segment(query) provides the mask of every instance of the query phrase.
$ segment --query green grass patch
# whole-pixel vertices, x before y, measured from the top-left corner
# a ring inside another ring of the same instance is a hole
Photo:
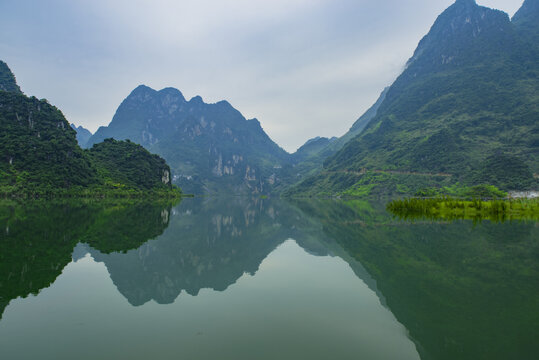
[[[445,197],[429,199],[411,198],[399,200],[394,200],[387,205],[387,210],[397,217],[407,220],[421,219],[440,220],[454,220],[465,219],[477,221],[488,220],[495,222],[501,222],[517,220],[526,220],[539,221],[539,199],[500,200],[496,199],[490,200],[467,200]]]

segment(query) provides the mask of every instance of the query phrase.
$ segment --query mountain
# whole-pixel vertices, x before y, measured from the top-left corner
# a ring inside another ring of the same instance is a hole
[[[321,227],[318,222],[312,221],[295,208],[280,200],[242,197],[219,197],[208,199],[201,198],[185,200],[172,210],[168,227],[161,236],[143,244],[137,249],[122,252],[104,253],[102,243],[98,251],[91,242],[87,250],[96,261],[104,263],[114,284],[122,295],[134,306],[140,306],[152,300],[160,304],[169,304],[186,295],[197,296],[202,289],[212,289],[216,291],[224,291],[245,274],[255,275],[264,259],[286,240],[292,238],[307,252],[316,256],[325,256],[339,250],[330,247],[329,240],[323,237]],[[351,267],[355,272],[358,266],[352,263]]]
[[[102,142],[95,145],[87,152],[90,159],[97,169],[100,177],[105,180],[105,183],[116,184],[121,184],[128,187],[149,190],[164,187],[171,187],[170,169],[165,160],[158,156],[149,152],[140,145],[128,141],[119,141],[109,138]]]
[[[15,185],[39,187],[66,188],[73,186],[88,186],[98,182],[96,171],[83,151],[77,144],[75,133],[60,111],[45,100],[39,100],[34,97],[30,98],[18,92],[0,91],[0,161],[1,185]]]
[[[515,14],[512,19],[512,21],[515,25],[518,31],[523,33],[523,36],[527,36],[530,41],[530,43],[534,44],[536,48],[539,46],[538,42],[533,40],[539,36],[539,23],[537,20],[539,17],[539,1],[535,0],[525,0],[522,6]]]
[[[194,193],[215,192],[253,193],[266,192],[277,182],[276,170],[289,160],[289,155],[269,138],[256,119],[248,120],[227,102],[223,101],[213,104],[207,104],[198,96],[187,101],[178,89],[168,88],[157,91],[141,84],[120,105],[109,125],[98,129],[88,142],[87,147],[106,138],[128,139],[164,157],[171,166],[174,182],[179,184],[185,191]]]
[[[167,201],[139,201],[115,199],[111,201],[106,200],[85,202],[77,201],[33,201],[22,204],[14,201],[11,205],[0,208],[0,273],[0,320],[5,308],[13,298],[25,298],[31,294],[36,295],[43,289],[50,286],[72,260],[71,255],[76,244],[82,241],[101,253],[122,252],[139,247],[145,242],[162,234],[168,225],[168,218],[171,208]],[[81,257],[86,253],[79,244],[76,249]]]
[[[91,136],[92,136],[92,133],[87,129],[81,126],[76,126],[75,124],[71,124],[71,126],[76,132],[76,138],[78,143],[80,147],[85,148],[86,144]]]
[[[533,176],[539,172],[538,150],[539,146],[539,65],[537,48],[538,38],[529,28],[539,22],[536,2],[526,1],[512,21],[503,12],[479,6],[472,0],[458,0],[439,16],[429,32],[420,42],[406,68],[388,90],[376,113],[360,135],[351,140],[339,151],[324,162],[324,169],[321,174],[307,179],[289,191],[289,195],[328,193],[367,193],[379,190],[387,192],[413,193],[421,186],[439,186],[460,183],[468,184],[489,183],[507,189],[525,189],[537,187],[537,181]]]
[[[0,91],[5,91],[18,93],[22,93],[18,85],[17,85],[15,77],[6,63],[0,60]]]
[[[62,191],[79,191],[92,188],[92,192],[134,189],[140,191],[154,190],[167,191],[171,189],[170,170],[163,159],[156,155],[152,155],[140,146],[131,143],[108,140],[88,150],[81,149],[77,143],[76,132],[67,121],[61,111],[44,100],[25,96],[16,84],[14,76],[3,61],[0,65],[1,75],[0,107],[0,193],[4,195],[34,194],[34,196]]]

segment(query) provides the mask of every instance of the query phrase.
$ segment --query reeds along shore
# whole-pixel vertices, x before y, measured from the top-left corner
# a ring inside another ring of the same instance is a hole
[[[516,220],[524,220],[539,221],[539,199],[519,199],[497,200],[482,200],[478,199],[468,200],[444,197],[431,199],[411,198],[391,201],[387,206],[388,211],[401,219],[410,220],[414,219],[451,220],[465,219],[474,220],[490,220],[496,222],[500,222]]]

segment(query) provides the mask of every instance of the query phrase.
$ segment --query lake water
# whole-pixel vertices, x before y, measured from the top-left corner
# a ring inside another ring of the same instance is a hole
[[[399,221],[386,212],[384,201],[321,201],[232,198],[198,198],[182,200],[179,204],[142,203],[35,203],[23,205],[8,202],[0,206],[0,359],[468,359],[536,359],[539,352],[539,225],[533,222],[503,223]]]

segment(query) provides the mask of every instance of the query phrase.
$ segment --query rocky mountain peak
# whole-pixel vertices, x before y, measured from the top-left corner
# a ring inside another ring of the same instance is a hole
[[[154,93],[155,91],[155,90],[143,84],[142,84],[138,86],[131,92],[132,96],[134,94],[141,94]]]
[[[158,92],[160,95],[184,102],[186,101],[183,95],[180,90],[177,89],[172,87],[168,87],[163,89]]]
[[[189,100],[189,103],[196,105],[199,105],[204,104],[202,97],[197,95]]]
[[[475,0],[455,0],[457,1],[453,4],[456,6],[460,6],[458,7],[470,9],[478,6]]]
[[[14,75],[6,63],[0,60],[0,91],[6,91],[11,92],[22,93],[18,85],[17,84],[16,79]]]
[[[153,98],[154,94],[158,93],[153,89],[145,85],[139,85],[133,90],[125,100],[130,100],[136,102],[144,102],[148,101]]]
[[[410,66],[419,61],[421,69],[426,70],[442,66],[461,65],[475,61],[480,58],[493,47],[508,46],[513,41],[511,23],[507,14],[501,11],[480,6],[473,0],[458,0],[445,10],[436,20],[429,32],[420,42],[408,64]],[[481,46],[483,53],[472,50]]]

